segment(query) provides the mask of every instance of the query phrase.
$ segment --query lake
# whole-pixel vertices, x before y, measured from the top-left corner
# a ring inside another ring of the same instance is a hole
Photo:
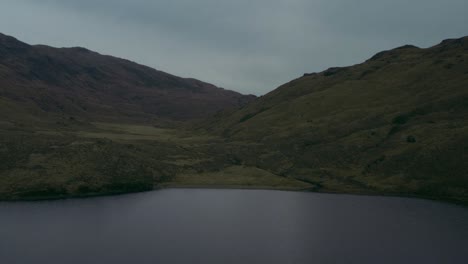
[[[51,264],[78,263],[313,263],[468,263],[468,208],[444,203],[408,198],[362,196],[259,190],[196,189],[168,189],[151,192],[107,197],[34,202],[0,202],[0,263],[10,264],[45,263]]]

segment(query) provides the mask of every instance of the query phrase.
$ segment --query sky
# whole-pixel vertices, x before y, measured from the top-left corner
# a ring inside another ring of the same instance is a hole
[[[380,51],[408,44],[424,47],[432,46],[448,38],[457,38],[468,35],[468,0],[234,0],[40,0],[0,0],[0,32],[31,44],[43,44],[59,47],[82,46],[100,53],[128,59],[178,76],[196,78],[224,88],[248,94],[262,95],[305,73],[319,72],[333,66],[346,66],[360,63]]]

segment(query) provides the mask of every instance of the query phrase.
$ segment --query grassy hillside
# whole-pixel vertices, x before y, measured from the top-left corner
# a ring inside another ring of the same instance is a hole
[[[145,125],[102,123],[74,124],[69,120],[63,127],[37,126],[35,130],[15,125],[0,127],[0,200],[41,199],[111,194],[151,190],[155,188],[174,186],[199,186],[275,188],[295,190],[308,189],[311,185],[300,181],[285,178],[252,166],[233,165],[232,157],[220,137],[210,136],[172,128],[162,128]]]
[[[119,111],[87,111],[83,115],[66,108],[77,104],[63,103],[67,107],[46,110],[34,99],[39,86],[26,87],[34,90],[31,98],[28,91],[21,95],[10,86],[0,86],[0,164],[0,199],[36,199],[132,192],[170,186],[265,188],[330,192],[416,196],[468,204],[468,38],[443,41],[437,46],[426,49],[407,46],[379,53],[364,63],[345,68],[332,68],[320,73],[307,74],[282,86],[239,110],[225,110],[204,122],[190,125],[185,122],[163,122],[149,112],[137,110],[141,105],[128,101],[123,110],[134,109],[124,115]],[[0,80],[6,72],[2,65],[0,69]],[[130,90],[138,94],[143,90]],[[83,86],[85,90],[93,87]]]
[[[36,199],[81,196],[149,190],[174,178],[177,173],[185,170],[184,159],[194,166],[213,167],[196,163],[207,160],[208,154],[198,154],[204,151],[190,150],[184,145],[196,145],[210,137],[198,137],[181,132],[186,121],[209,117],[217,111],[232,108],[236,109],[255,98],[219,88],[213,85],[193,79],[179,77],[122,59],[99,54],[83,48],[56,48],[40,45],[30,45],[0,33],[0,199]]]
[[[436,46],[424,50],[413,46],[405,46],[378,54],[362,64],[341,68],[332,68],[320,73],[307,74],[282,86],[241,110],[225,116],[219,116],[206,124],[208,131],[222,135],[230,141],[257,142],[256,150],[263,154],[253,158],[245,157],[249,150],[239,150],[236,154],[240,163],[258,167],[286,177],[296,178],[315,185],[319,191],[416,195],[433,198],[468,202],[468,37],[460,39],[447,40]]]

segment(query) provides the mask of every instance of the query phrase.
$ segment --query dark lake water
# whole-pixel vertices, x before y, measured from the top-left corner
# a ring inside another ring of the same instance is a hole
[[[0,263],[10,264],[19,263],[61,263],[305,263],[468,263],[468,208],[436,202],[415,199],[255,190],[168,189],[159,191],[121,196],[36,202],[0,203]]]

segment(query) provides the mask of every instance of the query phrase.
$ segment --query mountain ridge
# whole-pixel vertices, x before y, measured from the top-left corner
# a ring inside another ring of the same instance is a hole
[[[48,112],[65,112],[66,114],[84,116],[91,119],[106,117],[111,117],[117,113],[130,121],[139,113],[143,119],[168,119],[183,120],[206,117],[220,110],[239,107],[254,99],[254,96],[245,96],[233,91],[226,90],[192,78],[182,78],[128,60],[101,54],[81,47],[65,48],[55,48],[43,45],[29,45],[9,36],[3,35],[0,39],[0,79],[1,95],[9,99],[20,98],[28,98],[42,110]]]

